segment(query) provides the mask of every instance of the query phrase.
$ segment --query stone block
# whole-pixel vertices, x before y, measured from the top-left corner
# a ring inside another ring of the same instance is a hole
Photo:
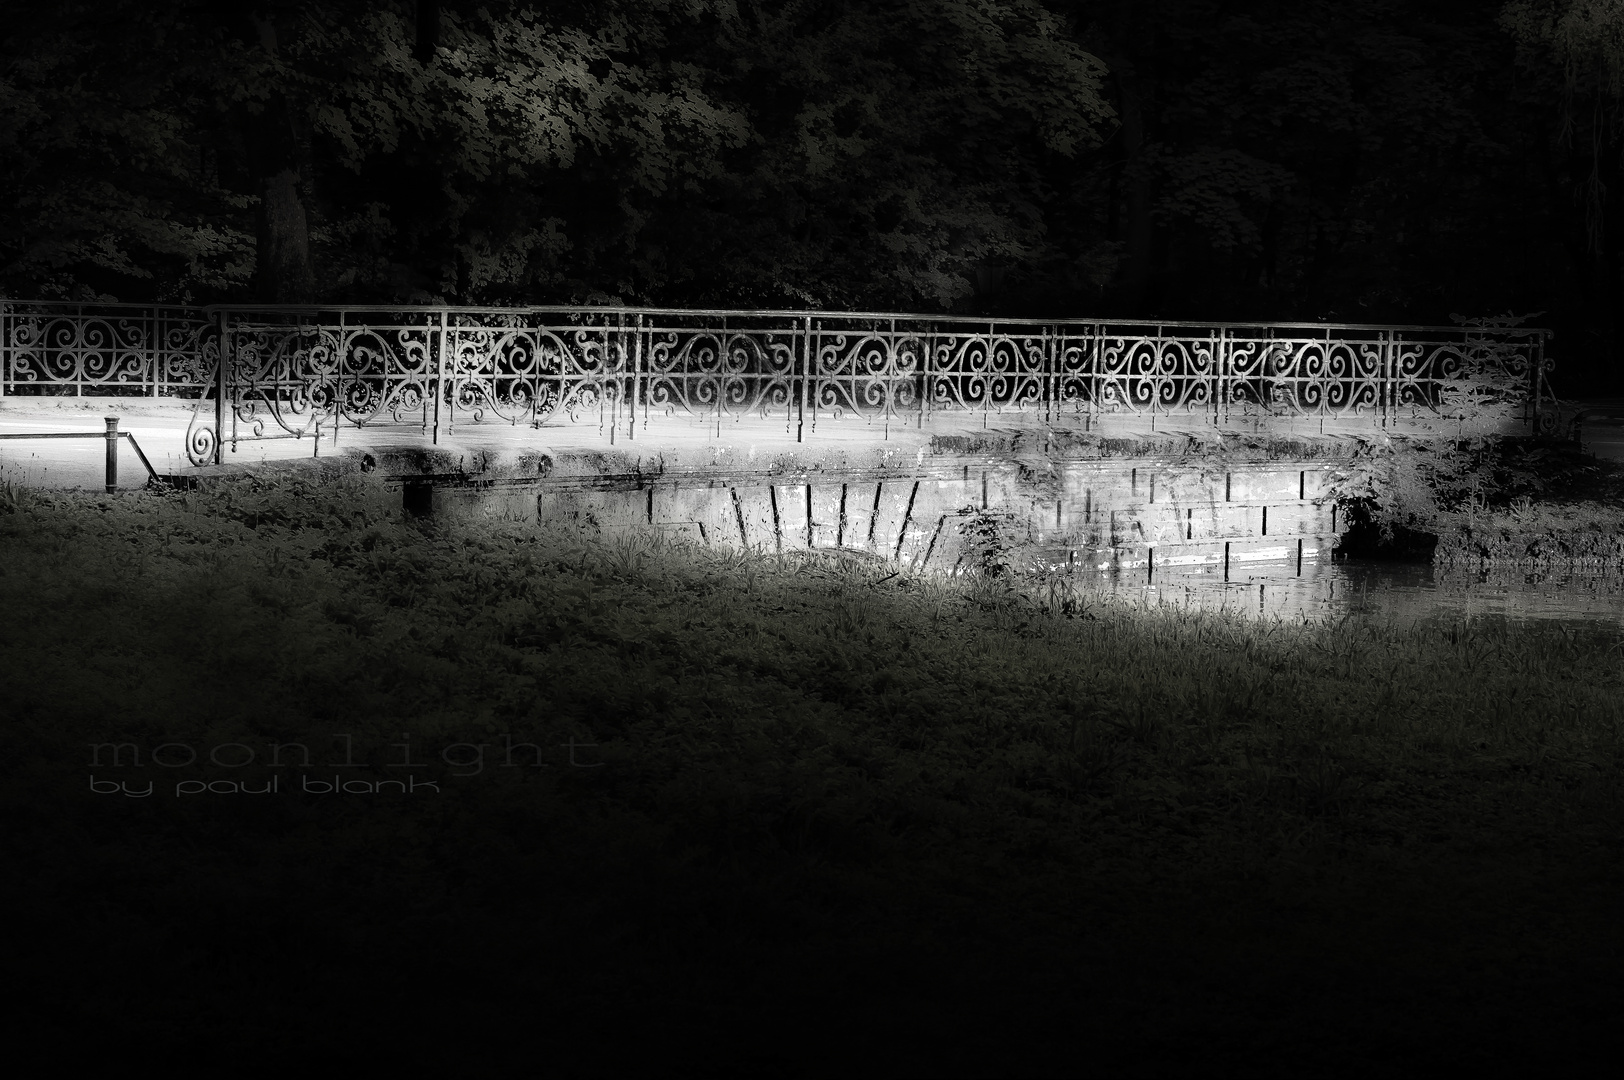
[[[918,481],[904,480],[893,482],[886,482],[879,485],[879,497],[872,528],[873,548],[876,552],[887,557],[896,557],[911,513],[911,506],[916,496]]]
[[[1145,523],[1149,542],[1157,545],[1182,544],[1186,539],[1187,525],[1185,513],[1175,506],[1155,505],[1146,509],[1142,519]]]
[[[1289,471],[1240,468],[1231,471],[1228,487],[1228,501],[1247,503],[1277,502],[1298,499],[1302,473],[1295,469]]]
[[[772,488],[779,539],[780,551],[803,550],[809,546],[807,485],[780,485]]]
[[[779,549],[779,540],[774,517],[771,489],[766,487],[742,487],[731,490],[737,502],[736,514],[743,519],[744,541],[747,548],[764,553],[776,553]]]
[[[1260,524],[1259,534],[1268,536],[1317,534],[1330,532],[1330,507],[1315,503],[1291,502],[1270,505],[1263,509],[1267,509],[1267,528],[1265,533]]]
[[[1062,472],[1061,485],[1063,496],[1069,506],[1091,513],[1096,509],[1133,502],[1133,469],[1128,467],[1071,462],[1066,464]]]
[[[823,483],[811,486],[811,519],[809,523],[810,545],[816,548],[833,548],[839,545],[841,513],[844,490],[844,485]]]
[[[969,516],[958,512],[939,513],[926,519],[915,516],[901,544],[900,561],[916,572],[927,570],[945,573],[965,570],[964,562],[970,553],[960,528]]]
[[[871,483],[851,483],[844,486],[841,519],[838,543],[841,547],[865,550],[874,550],[873,528],[876,520],[876,498],[882,485]]]
[[[1170,466],[1152,471],[1152,481],[1148,495],[1152,504],[1176,506],[1182,509],[1222,500],[1224,496],[1224,473],[1220,471],[1210,473]]]
[[[913,516],[934,518],[947,513],[957,513],[972,505],[979,508],[979,478],[971,480],[945,480],[929,479],[920,481],[914,499]],[[972,487],[974,491],[974,498],[972,502]]]
[[[606,491],[544,492],[536,499],[536,513],[538,522],[557,521],[572,522],[590,530],[649,523],[650,493],[646,490]]]
[[[1331,483],[1331,469],[1324,467],[1315,467],[1302,470],[1300,487],[1303,499],[1315,500],[1327,497]]]
[[[1232,566],[1237,563],[1277,562],[1295,559],[1297,549],[1295,540],[1285,543],[1277,543],[1270,540],[1255,539],[1251,540],[1231,542],[1229,557]]]
[[[469,521],[505,521],[534,523],[538,514],[535,491],[516,488],[487,488],[457,487],[446,485],[434,488],[432,513],[436,518]]]
[[[731,488],[723,486],[683,488],[664,485],[653,488],[653,524],[657,526],[675,523],[693,523],[697,528],[705,543],[737,549],[743,546]]]

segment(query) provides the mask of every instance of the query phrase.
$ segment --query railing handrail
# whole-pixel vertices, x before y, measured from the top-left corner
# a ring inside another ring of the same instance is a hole
[[[1088,317],[1048,318],[909,312],[839,311],[824,309],[752,309],[641,307],[609,305],[560,305],[344,304],[231,304],[183,305],[152,303],[0,299],[0,307],[14,305],[73,308],[107,308],[195,312],[213,318],[222,312],[261,312],[294,315],[336,312],[375,313],[424,313],[517,314],[530,313],[793,318],[872,319],[1000,325],[1056,326],[1189,327],[1216,329],[1297,329],[1476,333],[1554,337],[1554,331],[1542,327],[1323,322],[1316,320],[1250,321]]]
[[[106,474],[105,491],[110,494],[117,490],[117,467],[116,444],[119,439],[128,440],[147,472],[151,481],[157,483],[163,482],[135,438],[133,432],[119,430],[119,417],[105,417],[105,430],[101,432],[45,432],[0,433],[0,440],[59,439],[103,439],[107,444],[105,463]]]
[[[316,430],[416,418],[433,443],[454,430],[456,416],[539,425],[555,413],[592,415],[611,437],[624,422],[628,435],[655,410],[716,417],[780,413],[798,440],[826,414],[922,425],[934,414],[1042,410],[1045,420],[1127,414],[1201,416],[1220,426],[1266,414],[1382,426],[1414,420],[1502,422],[1517,407],[1534,430],[1541,430],[1549,329],[1523,326],[1008,318],[941,313],[553,305],[533,306],[249,304],[175,305],[0,299],[0,396],[24,387],[130,387],[152,397],[199,390],[186,450],[194,461],[245,439],[300,438]],[[213,394],[214,421],[204,423],[203,402]],[[286,434],[266,434],[267,421]]]

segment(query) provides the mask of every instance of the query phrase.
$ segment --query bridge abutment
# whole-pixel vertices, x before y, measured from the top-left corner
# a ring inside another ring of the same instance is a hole
[[[1358,450],[1357,440],[1292,438],[1034,439],[1031,430],[986,431],[974,439],[924,436],[903,444],[848,444],[833,450],[786,449],[740,442],[650,451],[552,448],[525,461],[488,454],[470,471],[467,457],[440,448],[433,456],[379,450],[375,469],[401,487],[403,504],[426,483],[434,486],[433,514],[443,519],[496,519],[565,524],[596,535],[654,535],[767,554],[813,550],[839,550],[884,559],[916,571],[961,572],[981,564],[990,531],[1012,567],[1104,571],[1311,561],[1329,554],[1338,536],[1336,476]]]

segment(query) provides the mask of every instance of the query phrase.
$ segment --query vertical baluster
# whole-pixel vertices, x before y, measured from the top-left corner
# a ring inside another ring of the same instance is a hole
[[[1057,323],[1045,327],[1045,339],[1042,363],[1044,372],[1043,391],[1045,400],[1044,413],[1046,422],[1057,422],[1060,415],[1060,393],[1058,351],[1062,337],[1063,327]]]
[[[1390,372],[1394,362],[1394,355],[1397,345],[1397,335],[1390,331],[1384,331],[1379,334],[1381,341],[1378,362],[1378,406],[1380,426],[1384,429],[1388,428],[1391,410],[1390,393]]]
[[[440,426],[442,399],[446,391],[445,371],[448,342],[447,310],[442,308],[438,313],[438,333],[434,333],[432,322],[427,336],[434,354],[429,360],[434,373],[431,379],[433,391],[433,411],[431,444],[437,445]]]
[[[603,362],[605,378],[604,387],[604,394],[600,396],[600,418],[607,409],[610,445],[615,445],[619,417],[620,369],[620,359],[619,354],[620,336],[618,332],[621,316],[616,312],[616,324],[615,345],[610,345],[610,327],[606,316],[604,322],[604,349]],[[614,361],[613,368],[615,375],[613,382],[614,390],[613,400],[606,400],[610,384],[608,376],[612,356]],[[600,433],[603,425],[600,419]]]
[[[920,345],[922,352],[920,360],[921,398],[919,403],[917,427],[922,430],[927,420],[934,389],[934,360],[937,348],[934,330],[935,324],[921,324]]]
[[[884,414],[882,424],[882,438],[888,440],[890,415],[894,407],[893,398],[896,392],[897,378],[897,322],[893,317],[890,321],[890,330],[887,342],[887,351],[885,359],[885,368],[882,372],[882,386],[884,390],[882,397],[882,409]]]
[[[225,398],[229,377],[227,370],[234,352],[229,311],[222,308],[220,315],[220,326],[219,355],[215,380],[216,387],[214,464],[219,465],[223,459],[225,408]]]
[[[1105,330],[1104,324],[1089,324],[1084,329],[1085,339],[1082,348],[1083,370],[1080,375],[1089,387],[1087,406],[1085,417],[1085,431],[1092,431],[1092,422],[1099,407],[1099,395],[1101,391],[1099,373],[1103,334]]]
[[[812,317],[805,317],[803,345],[801,360],[801,378],[797,420],[797,442],[803,441],[806,408],[811,385],[812,356],[816,347]],[[813,403],[813,423],[815,432],[816,414],[816,407]]]
[[[985,342],[985,372],[987,377],[984,381],[982,414],[984,431],[989,427],[989,414],[992,409],[994,378],[996,370],[996,350],[997,344],[995,324],[989,322]]]
[[[635,438],[636,415],[639,402],[644,400],[641,393],[641,385],[643,362],[643,324],[644,316],[642,312],[638,312],[635,318],[633,348],[632,396],[628,429],[628,438]],[[647,408],[644,404],[645,413],[644,422],[646,431],[647,419]]]

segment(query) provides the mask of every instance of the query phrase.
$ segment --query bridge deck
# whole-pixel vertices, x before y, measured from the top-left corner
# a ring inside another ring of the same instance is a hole
[[[395,457],[412,452],[430,453],[436,460],[511,458],[536,453],[577,458],[610,453],[622,461],[682,460],[692,464],[723,453],[734,462],[792,455],[810,460],[872,458],[894,461],[928,451],[934,440],[949,437],[960,446],[1012,447],[1038,452],[1049,432],[1129,439],[1182,434],[1211,438],[1220,432],[1205,416],[1093,415],[1044,424],[1040,416],[1012,411],[1001,413],[938,413],[925,422],[822,416],[802,422],[799,441],[795,425],[780,417],[705,422],[686,417],[613,418],[548,421],[539,428],[495,422],[461,423],[435,440],[420,424],[371,424],[324,431],[318,447],[311,438],[291,438],[271,423],[266,430],[276,438],[227,440],[221,464],[249,465],[362,451]],[[0,433],[99,432],[105,416],[119,416],[121,431],[131,432],[158,472],[171,476],[194,473],[183,446],[194,403],[176,399],[10,396],[0,400]],[[102,488],[105,448],[99,440],[0,440],[0,466],[9,482],[44,488]],[[1289,437],[1401,435],[1438,438],[1480,433],[1522,434],[1526,429],[1516,422],[1467,423],[1424,417],[1381,426],[1351,418],[1301,419],[1261,416],[1248,423],[1228,423],[1223,432]],[[1624,407],[1615,420],[1598,411],[1586,418],[1586,433],[1595,433],[1597,448],[1624,461]],[[127,443],[120,450],[120,486],[140,486],[145,471]]]

